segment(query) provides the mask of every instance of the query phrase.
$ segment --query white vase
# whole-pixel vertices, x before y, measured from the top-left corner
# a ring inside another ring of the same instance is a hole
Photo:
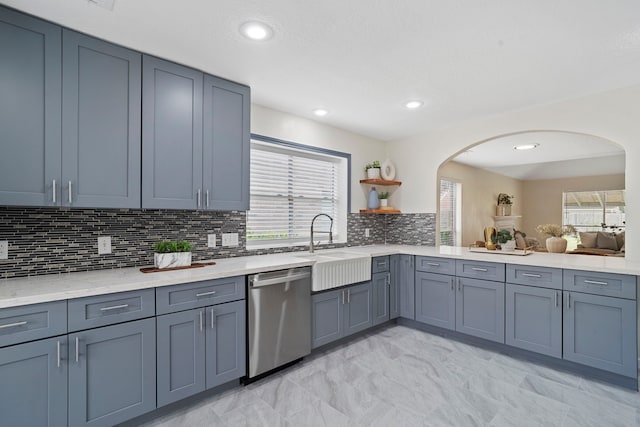
[[[567,240],[561,237],[549,237],[546,241],[546,248],[549,253],[565,253],[567,245]]]
[[[509,240],[505,243],[500,245],[503,251],[511,252],[515,250],[516,246],[516,241],[512,239],[513,240]]]
[[[380,168],[371,168],[367,169],[367,178],[370,179],[380,179]]]
[[[504,204],[500,204],[496,206],[496,216],[510,216],[511,214],[511,205]]]
[[[380,207],[387,207],[388,205],[388,199],[380,199]]]
[[[154,253],[154,266],[159,269],[189,266],[191,265],[192,257],[191,252],[178,252],[174,253]]]

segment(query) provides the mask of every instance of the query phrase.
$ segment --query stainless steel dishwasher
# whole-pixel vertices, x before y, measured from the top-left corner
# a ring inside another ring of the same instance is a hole
[[[311,346],[311,273],[310,266],[292,269],[261,273],[249,276],[248,285],[248,360],[248,377],[252,378],[310,354]]]

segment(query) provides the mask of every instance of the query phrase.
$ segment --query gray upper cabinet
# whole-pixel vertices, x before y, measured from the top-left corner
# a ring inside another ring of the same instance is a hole
[[[150,411],[156,408],[156,319],[146,319],[69,334],[69,424],[75,426],[111,426]]]
[[[119,208],[140,208],[141,146],[141,54],[133,51],[65,29],[63,33],[63,51],[62,138],[62,165],[61,200],[63,206]]]
[[[420,272],[415,272],[415,320],[423,323],[448,329],[455,330],[456,322],[456,308],[455,304],[456,298],[454,285],[455,279],[453,276],[432,273]]]
[[[199,71],[156,58],[143,55],[142,131],[142,208],[197,209],[202,206],[202,143],[203,73]]]
[[[373,312],[372,314],[374,326],[388,321],[390,317],[389,310],[389,300],[391,272],[380,272],[372,275],[372,295]]]
[[[204,142],[202,159],[203,163],[203,203],[205,209],[218,210],[249,210],[249,170],[250,148],[250,91],[248,87],[209,75],[204,75],[204,107],[203,132]]]
[[[0,205],[53,206],[60,204],[61,169],[61,27],[0,7],[0,130]]]
[[[58,337],[22,344],[0,349],[0,409],[1,419],[0,424],[8,426],[67,426],[67,367],[66,358],[67,350],[67,337]]]
[[[456,304],[456,331],[498,342],[504,343],[504,315],[505,287],[504,283],[483,280],[457,277],[456,282],[457,287]],[[504,273],[504,265],[501,266]]]

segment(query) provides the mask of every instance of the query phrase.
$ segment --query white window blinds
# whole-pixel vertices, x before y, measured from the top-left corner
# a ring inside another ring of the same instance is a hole
[[[461,199],[461,184],[447,179],[440,179],[440,206],[439,210],[440,246],[460,246],[461,238],[460,234],[461,222],[460,203]]]
[[[340,159],[330,156],[258,141],[252,141],[251,150],[250,210],[247,214],[247,245],[279,245],[309,243],[311,219],[319,213],[324,213],[334,218],[334,240],[340,240],[339,232],[343,215],[339,215],[339,199]],[[329,220],[324,217],[316,222],[316,230],[329,231]],[[328,234],[319,234],[320,238],[326,241]]]

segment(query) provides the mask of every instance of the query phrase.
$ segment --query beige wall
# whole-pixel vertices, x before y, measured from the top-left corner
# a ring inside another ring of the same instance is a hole
[[[522,221],[524,231],[530,236],[535,236],[542,239],[542,236],[536,236],[535,229],[536,225],[549,223],[562,224],[562,193],[568,191],[615,190],[625,188],[625,175],[621,174],[611,175],[595,176],[542,180],[523,181],[523,205],[525,214]]]
[[[494,225],[494,218],[496,210],[497,197],[499,193],[505,193],[516,196],[512,208],[512,215],[521,215],[522,209],[522,181],[485,170],[450,161],[440,167],[438,173],[438,182],[441,177],[449,178],[462,184],[462,245],[467,246],[477,240],[484,240],[483,236],[485,227]]]

